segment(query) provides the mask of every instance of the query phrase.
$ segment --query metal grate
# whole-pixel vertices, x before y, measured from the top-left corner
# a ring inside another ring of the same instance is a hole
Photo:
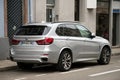
[[[11,39],[15,31],[15,28],[17,28],[21,26],[22,24],[22,0],[7,0],[7,10],[8,16],[7,14],[8,18],[8,37]]]

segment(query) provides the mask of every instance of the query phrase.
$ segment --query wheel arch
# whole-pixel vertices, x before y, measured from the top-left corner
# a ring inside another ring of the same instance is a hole
[[[104,45],[101,50],[101,52],[103,48],[107,47],[110,51],[111,54],[111,47],[108,45]]]
[[[106,45],[102,46],[100,50],[100,54],[98,60],[100,58],[101,52],[102,52],[103,48],[107,47],[110,51],[111,54],[111,51],[112,53],[111,48],[109,45]]]
[[[72,62],[73,60],[73,53],[71,49],[66,47],[64,49],[63,47],[60,51],[58,61],[63,51],[69,51],[71,56],[72,56]]]

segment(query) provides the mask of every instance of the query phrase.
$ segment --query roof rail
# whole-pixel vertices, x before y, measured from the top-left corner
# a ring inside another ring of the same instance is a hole
[[[55,22],[51,22],[54,23],[79,23],[79,21],[57,21]]]

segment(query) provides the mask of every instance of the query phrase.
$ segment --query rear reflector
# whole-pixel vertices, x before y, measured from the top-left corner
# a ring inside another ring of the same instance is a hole
[[[54,39],[52,38],[44,38],[46,39],[36,41],[38,45],[49,45],[53,43]]]
[[[18,45],[20,41],[18,40],[12,39],[11,43],[13,44],[11,45]]]

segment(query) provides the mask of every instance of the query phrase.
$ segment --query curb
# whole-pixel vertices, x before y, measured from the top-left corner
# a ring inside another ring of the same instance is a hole
[[[120,55],[120,53],[112,53],[111,57],[112,56],[116,56]]]
[[[0,72],[2,72],[10,70],[17,69],[17,66],[10,66],[8,67],[0,68]]]
[[[16,63],[11,61],[7,59],[7,60],[0,61],[1,62],[0,71],[1,72],[12,70],[17,69],[17,64]]]

